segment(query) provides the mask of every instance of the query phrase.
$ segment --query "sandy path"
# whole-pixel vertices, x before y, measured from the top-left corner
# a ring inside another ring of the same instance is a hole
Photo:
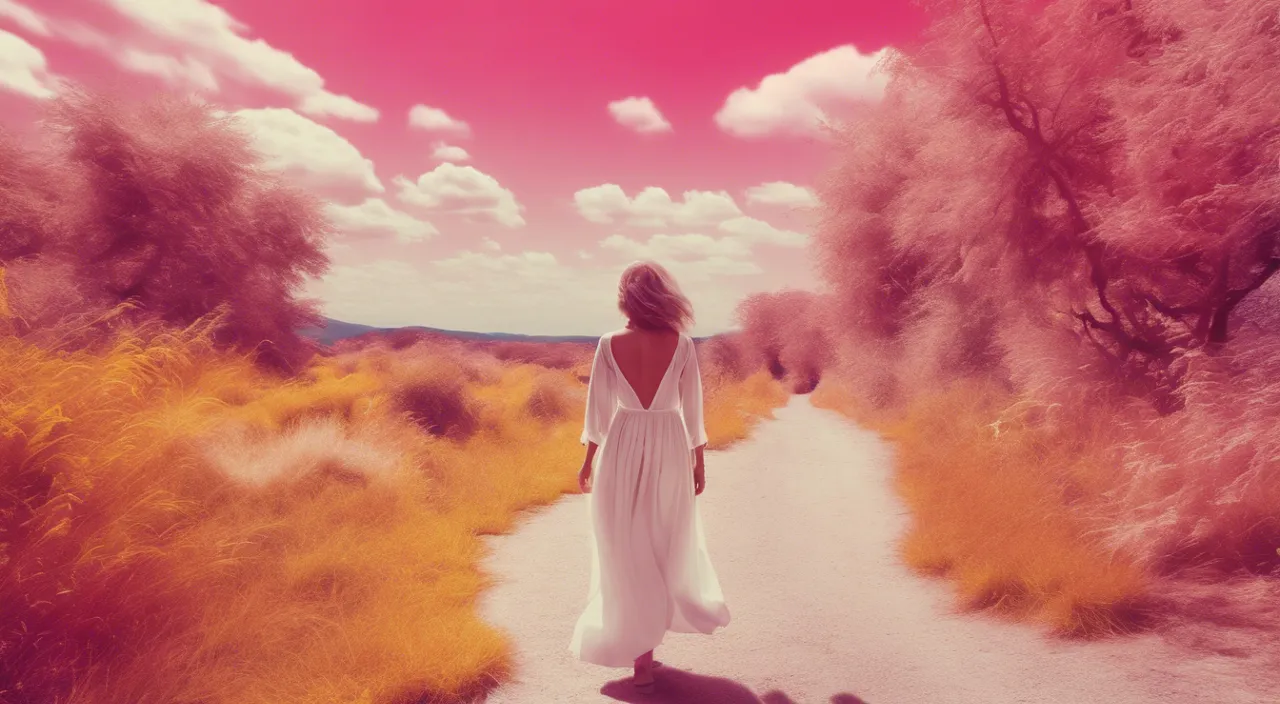
[[[888,449],[876,437],[797,397],[744,443],[708,456],[708,487],[701,502],[709,543],[734,619],[728,628],[710,637],[670,634],[657,655],[668,667],[659,670],[657,693],[639,696],[629,687],[629,671],[600,668],[575,661],[567,649],[575,618],[584,604],[588,580],[587,519],[583,497],[572,496],[531,516],[514,535],[495,539],[488,567],[500,580],[482,604],[485,617],[511,634],[517,649],[516,680],[489,696],[490,704],[566,704],[615,700],[720,704],[859,704],[1139,703],[1218,704],[1280,702],[1280,696],[1247,690],[1243,682],[1254,680],[1247,660],[1189,654],[1153,636],[1089,644],[1055,641],[1032,628],[954,612],[946,584],[913,576],[895,560],[892,543],[903,527],[903,509],[887,485]]]

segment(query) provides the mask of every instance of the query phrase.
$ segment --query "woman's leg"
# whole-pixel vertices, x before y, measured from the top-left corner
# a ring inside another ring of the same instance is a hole
[[[635,660],[635,664],[634,673],[637,683],[653,682],[653,651],[650,650]]]

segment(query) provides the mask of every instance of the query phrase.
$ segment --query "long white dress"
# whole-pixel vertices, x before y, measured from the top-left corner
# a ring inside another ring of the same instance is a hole
[[[660,645],[668,631],[710,634],[731,621],[719,581],[709,557],[694,490],[692,449],[706,443],[701,379],[693,341],[683,333],[649,408],[645,408],[612,357],[609,333],[599,340],[592,367],[582,442],[599,444],[588,508],[592,527],[591,546],[592,564],[588,602],[574,629],[570,650],[583,661],[609,667],[629,667],[637,657]]]

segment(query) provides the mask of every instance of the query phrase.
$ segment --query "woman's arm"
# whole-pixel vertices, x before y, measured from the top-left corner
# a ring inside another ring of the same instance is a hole
[[[605,356],[606,338],[601,338],[595,352],[589,377],[583,431],[580,438],[581,443],[585,445],[597,445],[602,444],[611,422],[616,403],[610,371]]]
[[[705,487],[704,444],[697,447],[694,451],[695,458],[694,461],[694,473],[695,495],[700,495],[703,491]]]
[[[680,381],[680,396],[684,420],[688,436],[690,450],[699,449],[707,444],[708,440],[705,428],[703,405],[703,389],[696,349],[690,338],[688,354]]]
[[[590,480],[594,457],[608,430],[616,404],[616,396],[614,392],[612,376],[605,357],[605,346],[608,342],[607,337],[602,337],[598,343],[589,378],[583,431],[580,440],[587,448],[586,456],[579,474],[579,483],[581,490],[585,493],[590,491]]]
[[[701,494],[705,486],[704,451],[708,440],[705,427],[703,407],[703,391],[696,349],[690,338],[688,356],[683,370],[680,386],[681,405],[693,460],[695,487],[695,494]]]
[[[593,460],[598,448],[597,444],[593,442],[588,442],[586,454],[584,461],[579,473],[579,484],[580,488],[583,493],[590,493],[591,487],[591,478],[592,474]]]

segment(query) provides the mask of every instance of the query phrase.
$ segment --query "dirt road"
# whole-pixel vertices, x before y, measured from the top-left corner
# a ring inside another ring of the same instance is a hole
[[[629,686],[629,671],[600,668],[575,661],[567,649],[574,622],[585,601],[589,572],[586,508],[583,498],[575,495],[533,515],[511,536],[496,538],[487,568],[502,582],[488,594],[482,608],[487,619],[509,632],[517,647],[516,680],[489,696],[490,704],[565,704],[614,701],[707,704],[1016,704],[1275,704],[1280,696],[1248,689],[1252,664],[1239,658],[1187,652],[1153,635],[1096,643],[1062,642],[1029,627],[955,612],[946,584],[913,575],[896,560],[892,545],[904,526],[904,510],[888,486],[889,450],[878,438],[797,396],[748,440],[727,451],[708,454],[707,487],[701,506],[709,544],[734,619],[728,628],[712,636],[671,634],[658,652],[657,692],[640,696]]]

